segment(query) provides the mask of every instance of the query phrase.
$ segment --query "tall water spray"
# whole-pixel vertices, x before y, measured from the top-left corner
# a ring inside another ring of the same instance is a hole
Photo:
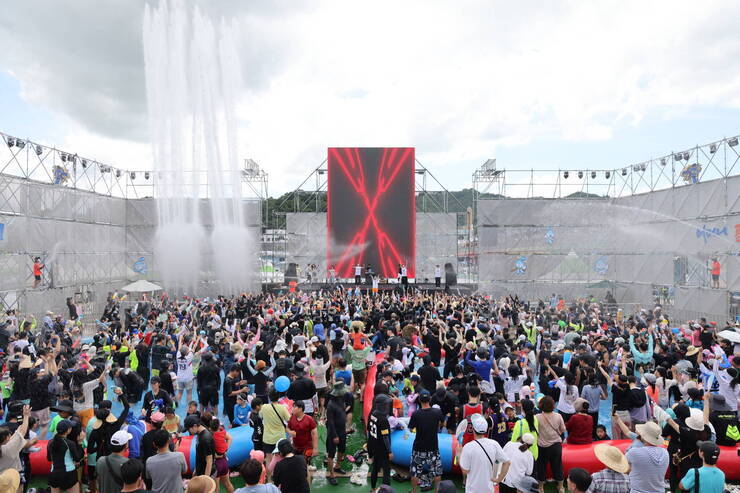
[[[184,0],[162,0],[156,5],[146,5],[143,26],[143,39],[146,73],[146,84],[155,174],[154,178],[158,217],[155,253],[156,263],[166,288],[197,294],[209,291],[232,294],[249,288],[256,276],[254,259],[256,239],[251,237],[245,223],[240,170],[236,139],[237,122],[234,112],[238,91],[241,86],[240,65],[236,47],[236,29],[234,24],[222,20],[217,26],[197,8],[190,9]],[[202,281],[216,281],[210,290],[203,286]]]

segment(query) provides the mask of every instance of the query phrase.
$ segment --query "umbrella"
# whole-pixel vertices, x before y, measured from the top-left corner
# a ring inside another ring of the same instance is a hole
[[[163,288],[146,280],[139,280],[128,285],[122,288],[124,291],[133,292],[150,292],[162,290]]]
[[[722,331],[717,334],[718,336],[728,340],[736,344],[740,344],[740,333],[739,333],[732,329],[728,329]]]
[[[610,289],[614,290],[618,288],[622,288],[627,286],[620,283],[613,281],[607,280],[604,280],[588,285],[587,288],[598,289]]]

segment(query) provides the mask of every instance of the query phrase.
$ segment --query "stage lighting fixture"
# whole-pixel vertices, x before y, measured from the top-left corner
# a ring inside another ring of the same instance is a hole
[[[734,147],[738,145],[738,139],[737,137],[733,137],[733,138],[728,140],[728,144],[732,147]]]
[[[688,161],[690,157],[690,153],[687,151],[683,153],[683,159]]]
[[[62,162],[66,162],[68,157],[67,154],[63,153],[60,153],[60,158]]]
[[[594,171],[592,171],[591,176],[592,179],[595,179],[596,177],[596,172]]]
[[[115,174],[117,178],[120,178],[122,174],[121,170],[119,169],[117,169]]]
[[[43,153],[43,149],[40,145],[36,145],[35,148],[35,152],[37,156],[39,156]]]
[[[645,165],[644,163],[640,165],[640,171],[643,171],[643,173],[646,169],[646,163]]]
[[[68,155],[68,162],[71,162],[73,165],[76,164],[76,155]]]
[[[717,144],[715,143],[711,144],[709,149],[712,154],[716,153],[717,149]]]
[[[149,172],[145,172],[144,175],[145,180],[149,180],[150,178],[150,174]]]
[[[606,171],[605,173],[605,177],[606,179],[610,179],[611,174],[610,171]]]
[[[135,180],[136,176],[136,173],[135,172],[131,172],[130,175],[130,177],[132,181]]]
[[[581,179],[583,178],[583,171],[579,171],[578,174],[578,178]]]
[[[15,144],[17,148],[23,149],[25,146],[25,141],[17,139],[16,140]]]
[[[87,161],[86,159],[82,159],[81,162],[82,167],[84,170],[87,166]]]
[[[628,169],[624,168],[622,170],[622,176],[626,176],[627,174],[627,170]]]
[[[11,148],[15,145],[15,141],[12,137],[8,137],[6,142],[8,147]]]
[[[667,158],[661,158],[660,164],[662,165],[660,166],[665,166],[667,162],[666,159]]]
[[[683,157],[681,153],[678,153],[674,155],[674,161],[678,162],[682,160]]]
[[[569,177],[569,173],[568,171],[564,171],[563,175],[564,179],[568,179]]]

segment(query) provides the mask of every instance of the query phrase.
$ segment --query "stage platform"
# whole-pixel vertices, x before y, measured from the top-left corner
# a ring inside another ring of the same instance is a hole
[[[473,283],[468,284],[460,283],[448,287],[443,283],[440,287],[436,287],[434,283],[408,283],[408,289],[429,292],[444,292],[447,288],[451,294],[468,295],[474,293],[478,290],[478,283]],[[358,286],[353,282],[344,282],[332,284],[328,283],[306,282],[296,284],[296,289],[301,292],[330,291],[340,287],[344,290],[354,290]],[[263,292],[276,293],[287,292],[289,288],[286,284],[274,283],[264,283],[262,287]],[[378,289],[380,292],[392,291],[402,292],[403,286],[396,283],[380,283]],[[363,294],[371,291],[371,285],[365,284],[359,284],[360,289]]]

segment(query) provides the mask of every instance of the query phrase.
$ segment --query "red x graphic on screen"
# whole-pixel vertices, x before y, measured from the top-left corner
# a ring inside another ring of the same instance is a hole
[[[397,219],[393,217],[383,217],[378,211],[381,205],[388,207],[389,201],[398,196],[399,191],[394,189],[390,196],[386,197],[386,193],[393,188],[399,176],[406,180],[411,180],[411,189],[401,188],[401,194],[410,195],[403,204],[413,211],[413,148],[381,148],[379,162],[367,162],[363,160],[363,152],[366,156],[368,151],[355,148],[330,148],[329,152],[330,172],[330,203],[332,199],[332,176],[332,172],[340,172],[342,179],[354,193],[354,197],[341,203],[331,202],[330,208],[351,208],[361,204],[364,217],[360,222],[354,221],[355,230],[348,242],[336,246],[334,254],[335,268],[340,277],[351,277],[354,265],[363,265],[371,257],[377,264],[372,267],[384,277],[395,277],[398,264],[410,263],[409,253],[398,247],[398,242],[408,238],[388,231],[387,225]],[[333,234],[330,220],[329,235]],[[406,232],[414,233],[408,230],[414,226],[408,226]],[[330,244],[328,256],[332,256]],[[339,229],[335,220],[334,229]],[[376,175],[366,175],[375,171]],[[341,224],[345,229],[348,224]],[[409,266],[410,272],[414,268]]]

